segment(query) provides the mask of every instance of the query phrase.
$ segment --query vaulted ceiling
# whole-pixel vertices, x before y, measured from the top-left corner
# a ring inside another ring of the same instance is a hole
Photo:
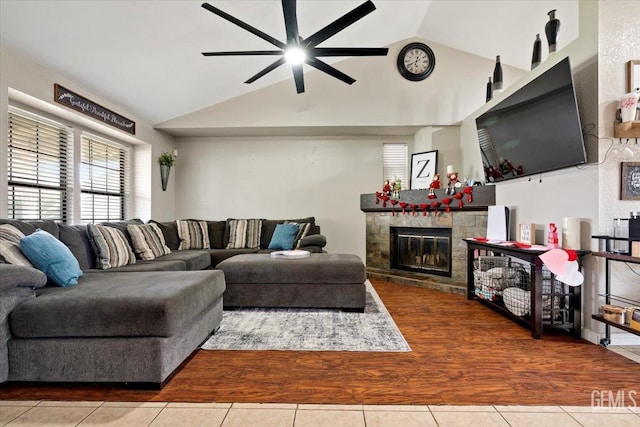
[[[243,82],[273,61],[273,57],[202,57],[202,51],[257,50],[274,48],[265,41],[203,9],[200,1],[109,0],[71,1],[1,0],[0,5],[0,35],[2,44],[32,60],[73,80],[86,89],[152,123],[159,123],[291,78],[290,68],[282,67],[249,85]],[[578,36],[578,0],[498,0],[494,1],[454,0],[373,0],[377,10],[322,43],[325,47],[385,47],[401,40],[417,37],[486,58],[500,54],[503,63],[523,69],[529,69],[532,44],[536,33],[543,33],[548,11],[556,8],[562,23],[560,38],[565,44]],[[211,4],[270,35],[286,41],[281,5],[279,0],[237,1],[209,0]],[[303,37],[311,34],[358,6],[365,1],[321,0],[298,0],[298,26]],[[371,62],[373,68],[382,61],[396,61],[388,56],[357,59]],[[336,84],[348,91],[350,87],[336,80]],[[356,75],[355,80],[366,79],[367,75]]]

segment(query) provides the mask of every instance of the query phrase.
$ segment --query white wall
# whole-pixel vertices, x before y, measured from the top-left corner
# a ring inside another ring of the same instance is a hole
[[[76,124],[106,137],[113,137],[134,145],[132,191],[134,192],[131,215],[147,219],[152,216],[159,219],[173,219],[174,215],[175,179],[171,180],[167,192],[162,192],[157,158],[162,151],[171,151],[173,147],[173,138],[156,130],[148,123],[130,114],[124,109],[103,98],[84,90],[72,81],[52,70],[46,69],[4,46],[0,46],[0,140],[0,217],[7,217],[7,142],[8,128],[7,117],[9,105],[16,101],[42,111],[67,123]],[[58,105],[54,102],[53,89],[54,83],[58,83],[86,97],[99,104],[131,119],[136,122],[136,133],[135,137]]]
[[[201,219],[254,218],[285,219],[314,216],[328,242],[327,250],[331,252],[354,253],[365,259],[365,215],[360,210],[360,193],[374,193],[382,187],[382,144],[389,141],[396,142],[395,138],[345,138],[284,137],[280,138],[196,138],[182,139],[178,142],[179,156],[175,167],[179,189],[176,198],[176,214],[178,218],[197,218]]]
[[[496,203],[506,205],[513,209],[511,230],[513,235],[516,223],[534,223],[542,232],[537,233],[538,243],[544,243],[550,222],[560,226],[564,217],[581,217],[581,248],[590,250],[593,243],[589,236],[597,232],[599,221],[599,187],[597,158],[592,154],[597,152],[597,142],[595,138],[585,137],[590,164],[582,168],[571,168],[543,174],[539,177],[522,178],[496,184]],[[592,105],[597,97],[597,66],[598,44],[597,39],[598,21],[598,2],[580,1],[580,38],[566,46],[560,46],[556,53],[543,56],[542,64],[514,83],[464,120],[461,126],[461,150],[463,154],[463,173],[472,176],[483,176],[475,122],[476,118],[497,103],[566,57],[570,58],[582,124],[592,123],[597,125],[598,120],[597,113]],[[600,327],[590,318],[598,296],[593,291],[598,285],[595,262],[588,256],[585,263],[587,275],[584,286],[583,335],[597,343],[597,338],[594,333]]]
[[[583,168],[572,168],[544,174],[540,183],[538,177],[524,178],[496,184],[496,202],[515,208],[514,222],[532,222],[545,229],[545,233],[538,233],[538,242],[543,244],[550,221],[560,225],[563,217],[582,217],[582,249],[598,250],[598,240],[591,239],[591,235],[611,233],[614,216],[628,217],[631,208],[640,209],[639,203],[619,201],[620,159],[612,155],[604,156],[610,146],[617,100],[624,91],[624,64],[627,60],[640,58],[640,26],[636,25],[640,17],[640,3],[632,1],[615,1],[595,2],[584,0],[580,2],[580,37],[544,60],[543,64],[464,120],[461,127],[461,144],[465,174],[481,174],[482,168],[475,126],[475,118],[566,56],[570,56],[582,126],[593,125],[584,139],[590,164]],[[591,314],[598,312],[603,300],[599,295],[604,292],[604,263],[593,257],[587,257],[585,265],[585,282],[583,286],[583,336],[596,344],[604,332],[604,325],[591,319]],[[630,297],[638,298],[637,276],[624,265],[615,266],[614,279]],[[631,334],[618,334],[614,332],[614,341],[638,342]]]
[[[221,129],[244,129],[249,135],[260,129],[271,135],[274,127],[289,136],[297,127],[334,128],[338,136],[322,137],[309,136],[177,138],[179,155],[175,171],[179,190],[176,197],[176,216],[215,219],[243,217],[289,218],[314,215],[328,239],[328,251],[354,253],[365,259],[365,218],[359,207],[360,194],[377,192],[382,186],[382,143],[399,141],[409,143],[409,153],[435,149],[439,150],[438,169],[443,171],[446,164],[460,164],[458,122],[484,101],[486,80],[495,67],[493,61],[426,41],[436,54],[436,67],[432,75],[422,82],[410,82],[401,77],[393,60],[385,61],[384,66],[372,70],[366,58],[353,58],[340,62],[337,67],[355,78],[367,76],[349,87],[322,73],[312,71],[305,74],[306,93],[296,96],[292,81],[288,80],[225,102],[163,123],[160,127],[216,132]],[[393,127],[424,126],[422,136],[386,137],[381,135],[349,137],[339,133],[340,128],[349,129],[349,136],[358,130],[381,126],[393,135]],[[505,66],[505,78],[516,80],[524,71]],[[390,47],[389,58],[395,58],[403,45],[418,38],[396,43]]]
[[[599,159],[602,164],[599,168],[599,200],[600,212],[597,231],[602,234],[613,234],[613,218],[629,218],[630,211],[640,211],[640,201],[620,201],[620,187],[621,163],[628,161],[640,162],[640,153],[628,158],[614,149],[624,144],[625,140],[613,139],[614,118],[620,96],[627,91],[626,61],[640,59],[640,1],[608,1],[599,3],[599,30],[600,35],[598,103],[599,123],[598,135],[602,138],[599,145]],[[640,265],[612,263],[612,283],[614,292],[640,302]],[[640,344],[640,338],[624,333],[612,328],[612,342]],[[599,279],[602,284],[604,280],[604,261],[599,261]],[[604,292],[604,287],[601,283],[599,292]],[[625,305],[617,300],[614,304]],[[605,328],[600,325],[600,333]]]
[[[340,62],[334,66],[357,80],[351,87],[323,73],[313,70],[305,73],[305,93],[297,95],[291,79],[159,124],[158,128],[200,129],[298,127],[365,126],[407,126],[456,125],[476,108],[484,102],[486,80],[493,73],[494,61],[421,39],[410,39],[390,45],[387,60],[372,69],[370,58],[351,58]],[[405,80],[398,72],[395,59],[402,47],[413,40],[427,43],[433,50],[436,57],[435,69],[427,79],[419,82]],[[503,65],[505,78],[512,81],[520,77],[524,71]]]
[[[585,137],[590,164],[581,168],[572,168],[543,174],[539,177],[522,178],[496,184],[496,202],[516,208],[514,222],[531,222],[547,227],[550,222],[561,224],[561,218],[568,216],[582,217],[594,227],[598,227],[598,172],[597,159],[593,153],[597,153],[597,141],[591,137]],[[580,113],[583,126],[589,123],[597,125],[598,117],[592,105],[597,96],[597,2],[583,1],[580,4],[580,38],[551,55],[543,56],[543,63],[511,85],[465,119],[461,126],[461,149],[463,160],[463,175],[484,177],[483,173],[475,121],[477,117],[567,56],[570,58]],[[586,249],[590,247],[589,238],[582,238]]]

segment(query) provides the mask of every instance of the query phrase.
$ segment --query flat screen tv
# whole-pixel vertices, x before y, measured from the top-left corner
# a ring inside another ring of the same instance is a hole
[[[486,182],[497,182],[570,167],[586,163],[586,155],[569,59],[565,58],[558,63],[477,118],[476,122]]]

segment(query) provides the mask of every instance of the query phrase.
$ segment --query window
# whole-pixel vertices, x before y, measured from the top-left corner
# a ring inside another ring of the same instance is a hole
[[[385,143],[383,146],[383,180],[395,180],[400,179],[401,181],[402,189],[409,189],[408,172],[408,148],[406,143]]]
[[[60,124],[24,112],[10,111],[8,119],[8,217],[13,219],[30,220],[44,219],[65,222],[69,214],[71,193],[72,171],[71,165],[72,133],[70,129]]]
[[[83,135],[81,139],[81,164],[80,168],[81,186],[81,223],[89,223],[118,220],[123,220],[126,216],[128,189],[129,149],[118,144],[88,135]]]

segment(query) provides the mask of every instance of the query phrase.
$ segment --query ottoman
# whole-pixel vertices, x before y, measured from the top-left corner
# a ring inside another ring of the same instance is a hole
[[[223,297],[224,308],[251,307],[296,308],[334,308],[352,311],[364,311],[366,295],[365,284],[366,278],[365,267],[359,256],[348,254],[312,253],[309,258],[293,259],[271,258],[270,254],[249,254],[237,255],[218,264],[216,268],[223,271],[225,275],[226,290]]]

